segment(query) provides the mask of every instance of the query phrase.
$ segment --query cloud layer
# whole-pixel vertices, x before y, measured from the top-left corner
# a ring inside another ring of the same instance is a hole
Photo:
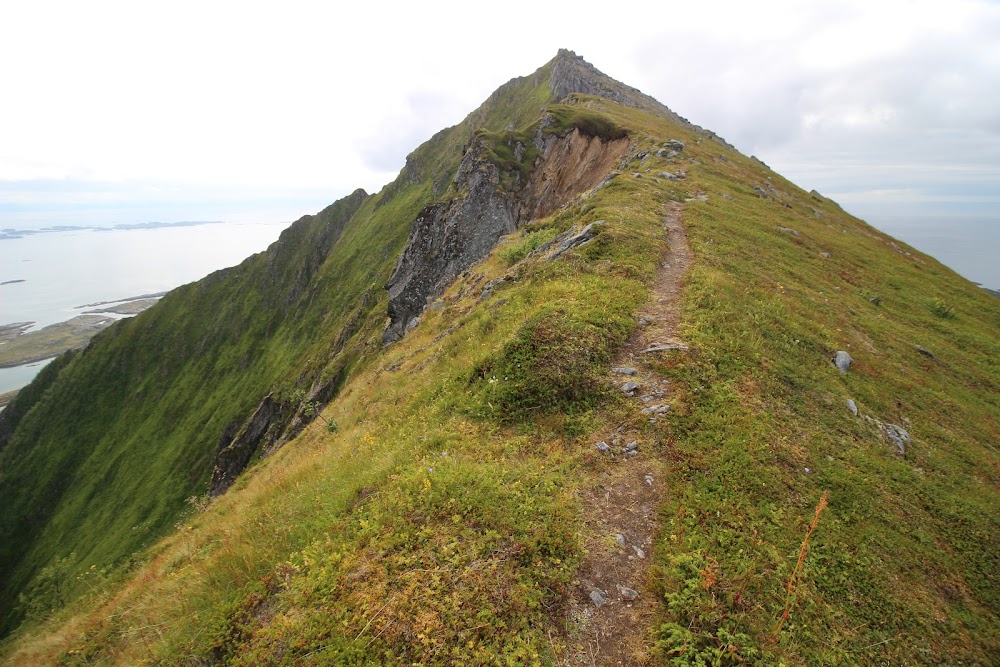
[[[966,0],[947,3],[895,0],[881,2],[637,3],[621,6],[510,1],[501,9],[455,2],[357,5],[347,9],[312,3],[179,2],[156,4],[95,0],[90,3],[56,2],[8,3],[0,10],[0,75],[0,182],[0,217],[24,194],[16,182],[97,183],[102,193],[121,183],[133,196],[144,182],[196,188],[254,192],[329,192],[331,198],[360,186],[374,191],[394,176],[407,153],[437,130],[457,122],[507,79],[532,72],[563,47],[574,49],[608,74],[644,90],[693,121],[711,129],[805,187],[816,188],[854,206],[876,201],[916,209],[927,204],[976,201],[977,210],[1000,212],[1000,49],[1000,5]]]

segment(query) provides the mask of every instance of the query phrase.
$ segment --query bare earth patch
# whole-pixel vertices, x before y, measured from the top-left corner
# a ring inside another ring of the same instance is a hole
[[[565,619],[567,655],[562,656],[562,665],[650,665],[653,640],[650,631],[658,606],[649,578],[658,507],[663,503],[660,482],[664,477],[665,465],[629,424],[623,424],[613,433],[600,436],[612,450],[604,455],[610,462],[583,493],[587,556],[579,572],[579,579]],[[671,203],[663,225],[670,249],[663,259],[649,301],[638,314],[642,324],[614,361],[613,368],[635,368],[635,375],[615,374],[622,384],[631,380],[638,384],[634,409],[641,414],[642,410],[670,402],[668,387],[642,363],[644,357],[686,348],[677,335],[680,313],[678,295],[692,257],[682,223],[682,203]],[[635,441],[636,453],[625,452]]]

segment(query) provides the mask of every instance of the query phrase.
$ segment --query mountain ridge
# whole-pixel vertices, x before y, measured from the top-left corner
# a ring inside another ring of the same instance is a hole
[[[997,468],[998,329],[995,301],[948,270],[844,213],[831,201],[804,191],[688,122],[578,90],[554,99],[552,70],[586,68],[562,50],[550,64],[504,85],[461,124],[437,134],[411,154],[398,179],[373,196],[360,192],[300,224],[272,251],[181,291],[127,325],[114,327],[28,389],[0,462],[5,487],[20,462],[12,455],[39,448],[21,431],[69,413],[62,437],[79,442],[81,416],[105,414],[71,395],[92,396],[109,404],[139,400],[126,390],[106,396],[91,379],[133,361],[142,349],[177,353],[141,374],[147,393],[191,358],[180,393],[208,384],[200,401],[221,411],[227,385],[242,396],[226,413],[247,418],[266,400],[285,402],[299,434],[266,458],[255,458],[227,493],[165,513],[179,524],[126,568],[89,567],[93,554],[53,553],[20,590],[30,622],[1,647],[9,662],[21,663],[314,664],[495,662],[685,664],[896,662],[988,664],[997,649]],[[536,211],[501,229],[489,251],[460,270],[444,271],[413,304],[421,319],[388,348],[383,343],[392,294],[384,289],[409,249],[442,233],[471,195],[478,169],[484,199]],[[546,148],[565,147],[549,181],[559,181],[590,147],[628,142],[592,175],[573,181],[550,208],[533,208]],[[205,307],[225,304],[219,327],[190,338],[152,335],[158,316],[175,330],[194,295],[243,279],[245,292],[222,291]],[[688,236],[690,264],[680,292],[658,293],[657,275],[677,261],[679,228]],[[667,344],[649,352],[637,342],[660,331],[652,303],[675,308]],[[609,620],[628,613],[635,593],[643,610],[614,645],[602,644]],[[587,510],[634,487],[644,490],[637,504],[605,505],[599,522]],[[91,514],[121,490],[104,485],[85,498]],[[641,539],[624,517],[635,510],[658,526]],[[883,428],[890,423],[905,429],[911,445],[900,455]],[[171,421],[192,406],[157,397],[156,404]],[[849,350],[855,362],[843,375],[831,364],[836,351]],[[340,229],[324,260],[310,243]],[[819,521],[807,556],[801,539],[813,512]],[[205,457],[186,488],[208,488]],[[110,357],[115,340],[150,335]],[[251,382],[238,374],[259,366],[274,369]],[[445,211],[426,227],[411,224],[427,212]],[[590,558],[630,569],[602,568],[594,580]],[[68,581],[90,593],[59,598]]]

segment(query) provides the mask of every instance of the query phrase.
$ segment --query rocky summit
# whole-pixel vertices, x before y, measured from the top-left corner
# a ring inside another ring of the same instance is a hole
[[[100,331],[87,346],[53,360],[0,414],[0,474],[6,507],[0,519],[0,660],[9,665],[413,665],[720,665],[993,665],[1000,650],[1000,321],[995,298],[929,257],[853,218],[823,194],[805,190],[648,96],[609,77],[564,49],[536,72],[505,83],[461,123],[437,133],[411,153],[398,177],[374,195],[360,190],[292,224],[267,251],[167,294],[149,310]]]

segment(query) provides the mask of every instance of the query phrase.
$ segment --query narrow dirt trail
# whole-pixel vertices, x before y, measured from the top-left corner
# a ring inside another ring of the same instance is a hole
[[[582,566],[566,620],[568,654],[563,661],[565,665],[616,666],[652,664],[650,632],[658,606],[655,594],[648,587],[654,535],[658,527],[657,509],[664,500],[658,480],[662,480],[665,464],[656,457],[650,444],[628,422],[602,438],[611,449],[605,454],[612,461],[584,491],[583,504],[587,538],[587,556]],[[636,382],[634,410],[644,419],[657,419],[655,406],[669,404],[669,387],[650,370],[644,359],[652,360],[650,348],[684,349],[677,333],[680,316],[679,293],[692,257],[682,222],[682,203],[671,202],[663,226],[670,249],[663,258],[648,302],[638,313],[641,326],[615,358],[613,368],[635,369],[634,375],[615,372],[616,383]],[[634,452],[627,452],[633,442],[637,444]]]

